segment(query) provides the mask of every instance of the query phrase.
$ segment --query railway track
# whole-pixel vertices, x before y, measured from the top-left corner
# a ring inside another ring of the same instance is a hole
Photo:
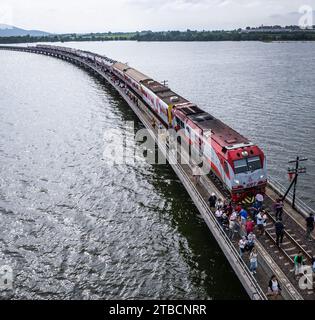
[[[276,221],[275,217],[271,214],[267,213],[268,220],[267,225],[265,229],[265,239],[261,242],[275,260],[280,266],[281,264],[283,270],[295,285],[296,287],[300,287],[300,292],[304,297],[306,299],[314,299],[315,279],[311,270],[307,277],[303,278],[303,283],[306,289],[301,290],[300,276],[295,275],[294,261],[294,257],[301,251],[303,256],[305,266],[311,266],[312,255],[312,251],[307,249],[307,245],[303,244],[303,240],[296,236],[294,232],[286,230],[284,232],[283,243],[277,246],[276,241],[276,233],[274,225]]]
[[[288,261],[294,264],[294,256],[298,254],[301,251],[304,257],[304,261],[308,264],[311,264],[312,256],[311,252],[309,250],[305,249],[305,245],[298,243],[302,241],[295,238],[295,234],[290,232],[285,229],[284,234],[283,243],[278,247],[280,252],[285,256]],[[276,234],[274,225],[276,222],[275,216],[267,212],[266,213],[268,217],[268,221],[266,229],[266,234],[271,241],[276,245]]]
[[[291,280],[295,283],[297,288],[299,285],[299,278],[295,278],[294,267],[294,257],[301,251],[304,258],[305,265],[311,266],[312,259],[314,250],[311,250],[310,246],[307,245],[305,240],[302,236],[304,233],[299,224],[296,224],[290,215],[286,213],[283,213],[290,227],[284,231],[283,243],[278,247],[276,243],[276,236],[275,225],[276,221],[271,205],[274,201],[268,195],[265,203],[269,203],[265,207],[268,219],[266,228],[265,229],[265,236],[259,236],[259,240],[265,249],[273,258]],[[302,290],[299,292],[307,299],[314,299],[315,277],[308,279],[312,284],[312,289]],[[229,199],[229,195],[220,182],[214,175],[210,174],[210,180],[215,183],[221,194],[227,199]],[[285,226],[286,222],[284,222]]]
[[[294,264],[294,256],[298,254],[299,251],[301,251],[304,257],[306,263],[311,264],[312,259],[313,255],[311,250],[305,249],[306,245],[304,245],[300,239],[295,239],[295,234],[290,232],[285,229],[284,232],[284,237],[282,245],[278,247],[280,251],[290,263]],[[269,211],[267,209],[266,213],[268,218],[267,226],[265,232],[269,239],[276,245],[276,234],[274,226],[276,222],[274,215],[270,213],[272,209],[268,207]],[[211,173],[211,179],[215,184],[220,186],[220,181]],[[227,192],[221,185],[220,191],[228,200],[229,196]],[[272,202],[274,200],[268,199]],[[296,227],[300,227],[298,224]]]

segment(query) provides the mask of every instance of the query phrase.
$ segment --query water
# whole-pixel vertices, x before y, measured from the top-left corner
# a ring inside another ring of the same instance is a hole
[[[125,121],[136,121],[136,128],[142,127],[132,112],[114,91],[82,70],[57,59],[24,53],[0,51],[0,265],[7,264],[14,269],[14,289],[10,298],[81,299],[148,298],[193,299],[245,299],[246,295],[239,282],[183,187],[168,165],[153,166],[145,163],[123,166],[109,166],[101,160],[104,147],[103,136],[107,129],[116,128],[122,133]],[[271,174],[279,176],[285,181],[286,161],[298,153],[308,157],[308,173],[300,182],[299,195],[311,204],[314,191],[312,181],[315,171],[313,152],[314,144],[314,53],[315,43],[172,43],[94,42],[90,43],[67,43],[66,45],[101,53],[130,64],[158,80],[167,79],[174,90],[223,120],[261,146],[267,154]]]

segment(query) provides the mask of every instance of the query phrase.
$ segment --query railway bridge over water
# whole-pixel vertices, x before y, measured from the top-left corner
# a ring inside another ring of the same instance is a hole
[[[282,299],[289,300],[315,300],[313,277],[305,279],[311,282],[311,286],[301,287],[301,281],[295,279],[293,258],[298,252],[302,251],[307,263],[310,264],[314,251],[313,243],[306,241],[305,234],[305,219],[313,210],[301,201],[297,200],[295,210],[291,206],[292,198],[288,197],[284,205],[284,221],[286,228],[283,246],[280,248],[276,246],[274,226],[275,218],[272,212],[271,207],[275,200],[285,192],[285,188],[270,177],[266,193],[265,206],[270,209],[265,235],[257,238],[256,245],[258,255],[259,267],[255,276],[250,271],[248,267],[248,257],[241,258],[238,251],[238,241],[232,242],[228,236],[226,230],[222,227],[209,207],[208,202],[209,195],[214,192],[219,197],[223,199],[227,197],[214,180],[209,176],[202,176],[197,184],[193,172],[192,164],[180,164],[177,160],[178,154],[170,152],[168,144],[160,141],[158,127],[152,125],[152,118],[159,124],[159,119],[147,107],[144,101],[134,99],[131,92],[126,90],[127,84],[121,85],[114,78],[109,67],[100,66],[96,61],[85,59],[73,52],[67,52],[58,47],[46,47],[0,46],[0,50],[6,50],[39,54],[61,59],[84,69],[114,88],[127,103],[147,129],[163,154],[167,159],[189,194],[213,235],[251,299],[256,300],[268,300],[266,293],[269,280],[272,275],[276,275],[282,286]],[[103,56],[110,62],[114,61]],[[96,53],[94,57],[100,57]]]

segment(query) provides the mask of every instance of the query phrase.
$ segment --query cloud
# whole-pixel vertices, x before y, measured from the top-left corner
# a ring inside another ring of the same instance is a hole
[[[219,4],[229,2],[229,0],[172,0],[174,1],[166,0],[153,0],[149,1],[145,0],[126,0],[126,3],[130,6],[139,7],[137,8],[146,9],[160,9],[171,8],[175,10],[179,10],[193,8],[203,8],[215,5],[215,4]]]
[[[298,14],[299,8],[306,4],[312,3],[315,9],[315,0],[105,0],[91,0],[87,1],[69,0],[9,0],[0,0],[0,10],[4,2],[7,2],[10,10],[0,11],[4,21],[12,20],[14,25],[29,29],[40,29],[52,32],[77,32],[120,31],[150,30],[200,29],[228,29],[265,24],[297,24],[301,14]],[[11,9],[12,17],[2,12],[10,12]]]

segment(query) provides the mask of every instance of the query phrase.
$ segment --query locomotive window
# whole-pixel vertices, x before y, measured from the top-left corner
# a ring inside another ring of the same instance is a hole
[[[236,174],[243,173],[248,171],[248,168],[246,159],[240,159],[242,160],[238,160],[234,161],[235,172]]]
[[[262,168],[260,157],[257,156],[255,157],[248,158],[248,166],[250,171],[254,171]]]
[[[235,173],[237,174],[242,173],[249,171],[254,171],[260,169],[262,169],[262,166],[261,161],[259,156],[255,156],[247,159],[243,159],[235,161],[234,162]]]

